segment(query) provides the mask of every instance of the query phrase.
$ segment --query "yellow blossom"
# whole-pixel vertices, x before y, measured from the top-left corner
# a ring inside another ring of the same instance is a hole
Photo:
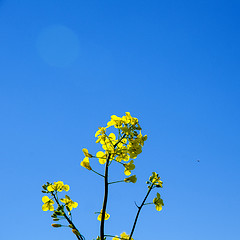
[[[108,127],[113,126],[116,128],[121,128],[122,127],[122,123],[123,123],[121,118],[116,116],[117,115],[112,115],[111,118],[111,122],[110,120],[107,124]]]
[[[142,152],[142,146],[139,144],[138,140],[134,139],[130,139],[129,141],[131,142],[128,144],[128,152],[130,156],[130,158],[135,159],[137,156],[138,155]]]
[[[160,194],[158,193],[157,192],[157,197],[153,199],[153,204],[154,202],[157,211],[161,211],[162,210],[162,206],[164,206],[163,200],[160,198]]]
[[[120,234],[121,239],[128,240],[130,236],[131,235],[128,235],[124,232]],[[132,237],[131,240],[134,240]]]
[[[106,128],[104,127],[99,127],[99,130],[95,133],[95,137],[96,137],[101,134],[102,135],[106,133]]]
[[[122,117],[122,121],[126,124],[130,124],[129,123],[134,126],[134,125],[138,124],[138,119],[131,116],[129,112],[124,113],[127,115]]]
[[[136,183],[137,179],[136,175],[133,175],[129,177],[124,179],[124,181],[128,183],[133,182],[131,183]]]
[[[87,157],[91,158],[94,157],[90,154],[89,154],[87,149],[85,148],[82,149],[82,150],[86,158]]]
[[[130,172],[135,169],[135,164],[134,166],[133,161],[132,159],[129,163],[125,164],[122,165],[125,167],[124,174],[128,176],[132,173]]]
[[[123,161],[127,161],[131,158],[130,157],[127,152],[128,151],[127,147],[122,145],[123,144],[119,144],[119,145],[116,150],[117,158],[116,156],[116,161],[121,162],[123,159]]]
[[[69,208],[70,212],[72,209],[72,208],[76,208],[78,205],[78,203],[71,200],[69,196],[67,195],[65,195],[65,199],[60,199],[61,202],[65,203],[65,206]]]
[[[104,142],[106,139],[106,128],[102,127],[101,126],[97,132],[96,131],[95,137],[99,137],[98,138],[96,142],[97,143],[101,142],[102,140]]]
[[[92,169],[89,162],[89,158],[87,157],[86,156],[80,164],[81,166],[89,170],[93,170]]]
[[[102,209],[99,215],[98,214],[97,220],[101,221],[102,215]],[[103,219],[108,220],[110,216],[109,214],[105,212],[105,218]]]
[[[97,152],[96,156],[99,160],[100,165],[101,164],[105,164],[107,156],[106,155],[106,154],[101,151],[100,151],[98,152]]]
[[[42,201],[44,204],[42,206],[42,210],[45,211],[49,211],[47,210],[54,211],[54,206],[53,208],[54,201],[50,199],[49,198],[48,196],[44,196],[42,197]]]
[[[70,189],[69,185],[65,184],[64,186],[64,183],[61,181],[57,181],[59,182],[54,182],[54,184],[50,184],[47,188],[47,190],[51,192],[54,191],[62,192],[62,190],[68,191]]]
[[[160,178],[156,172],[152,172],[152,176],[150,176],[149,180],[155,185],[158,187],[162,187],[162,180],[161,182]]]
[[[113,240],[117,240],[121,239],[117,236],[116,236],[111,239]]]

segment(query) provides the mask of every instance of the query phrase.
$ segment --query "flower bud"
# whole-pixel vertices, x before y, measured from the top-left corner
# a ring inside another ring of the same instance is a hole
[[[79,231],[76,229],[72,229],[72,232],[76,235],[80,235]]]
[[[62,227],[62,225],[60,224],[52,224],[52,227],[59,228],[57,227]]]

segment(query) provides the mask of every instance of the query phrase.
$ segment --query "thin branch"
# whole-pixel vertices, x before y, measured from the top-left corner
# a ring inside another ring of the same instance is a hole
[[[99,173],[92,169],[90,170],[102,177],[105,177],[103,175]]]
[[[112,184],[117,183],[124,182],[124,180],[120,180],[120,181],[109,182],[108,184]]]
[[[144,205],[146,200],[147,200],[147,198],[149,195],[153,187],[153,183],[149,188],[149,189],[141,205],[140,206],[140,207],[136,205],[138,207],[138,211],[136,215],[134,223],[132,228],[131,233],[129,237],[129,240],[131,240],[131,238],[134,232],[138,218],[141,210]]]

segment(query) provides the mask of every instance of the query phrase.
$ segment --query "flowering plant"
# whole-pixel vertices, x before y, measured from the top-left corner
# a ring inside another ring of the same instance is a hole
[[[149,204],[154,204],[157,211],[161,211],[164,204],[159,193],[158,192],[152,203],[145,203],[151,191],[155,188],[162,188],[162,182],[158,174],[154,171],[147,182],[148,190],[140,206],[136,205],[138,209],[131,231],[129,235],[124,232],[120,234],[120,237],[115,235],[109,235],[105,234],[104,229],[105,221],[109,219],[110,215],[106,212],[107,208],[108,194],[108,188],[110,184],[122,182],[131,183],[136,183],[137,179],[136,175],[131,175],[133,170],[135,169],[135,160],[142,151],[143,144],[147,139],[147,135],[142,136],[142,129],[137,118],[132,117],[128,111],[124,117],[112,116],[106,127],[100,127],[97,131],[95,135],[97,139],[96,143],[100,143],[103,151],[99,151],[94,155],[90,153],[86,148],[82,149],[84,157],[80,165],[90,171],[104,178],[104,197],[102,207],[97,218],[100,222],[100,235],[95,240],[103,240],[108,237],[112,237],[112,240],[116,240],[120,239],[125,240],[134,240],[132,238],[140,212],[143,206]],[[69,191],[70,187],[61,181],[51,183],[48,182],[42,186],[43,188],[43,193],[50,195],[50,199],[48,196],[43,196],[42,199],[43,203],[42,208],[43,211],[53,211],[52,217],[54,222],[61,220],[65,220],[68,222],[68,226],[79,240],[84,240],[84,237],[73,223],[72,214],[72,210],[78,206],[78,203],[73,201],[67,194],[64,198],[59,198],[58,194],[63,191]],[[111,182],[109,182],[109,171],[110,165],[114,162],[120,165],[126,177],[122,180]],[[90,159],[98,159],[99,163],[105,167],[104,175],[94,170],[92,166],[92,160],[90,165]],[[112,127],[116,128],[117,136],[112,132],[107,134],[108,129]],[[52,223],[52,226],[56,228],[64,226],[61,224]],[[54,205],[55,202],[57,206],[55,210]]]

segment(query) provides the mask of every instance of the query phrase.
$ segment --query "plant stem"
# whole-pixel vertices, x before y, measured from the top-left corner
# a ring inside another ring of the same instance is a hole
[[[78,230],[73,223],[68,217],[64,211],[63,212],[64,216],[68,222],[68,223],[72,225],[73,229],[77,230],[79,232]],[[55,194],[53,193],[51,193],[55,200],[58,205],[59,207],[60,205],[60,204]],[[84,240],[83,236],[81,235],[74,234],[76,235],[74,236],[76,236],[78,240]]]
[[[139,208],[138,206],[138,211],[136,216],[135,219],[131,232],[130,237],[129,235],[129,240],[131,240],[131,238],[134,232],[137,221],[141,210],[144,205],[146,200],[147,200],[147,198],[151,191],[153,187],[153,183],[149,188],[149,189],[141,205],[140,206]]]
[[[110,159],[111,154],[108,154],[105,167],[105,176],[104,183],[105,187],[104,198],[102,210],[101,220],[100,229],[100,239],[103,240],[104,240],[104,223],[106,210],[108,195],[108,167]]]
[[[102,214],[100,228],[100,239],[103,240],[104,240],[104,225],[106,209],[107,205],[108,193],[108,184],[109,186],[108,179],[108,170],[111,154],[109,153],[106,160],[104,180],[104,190],[105,188],[104,197],[102,210]],[[116,147],[122,140],[126,135],[125,133],[118,141],[118,142],[113,145],[114,149],[116,148]]]

